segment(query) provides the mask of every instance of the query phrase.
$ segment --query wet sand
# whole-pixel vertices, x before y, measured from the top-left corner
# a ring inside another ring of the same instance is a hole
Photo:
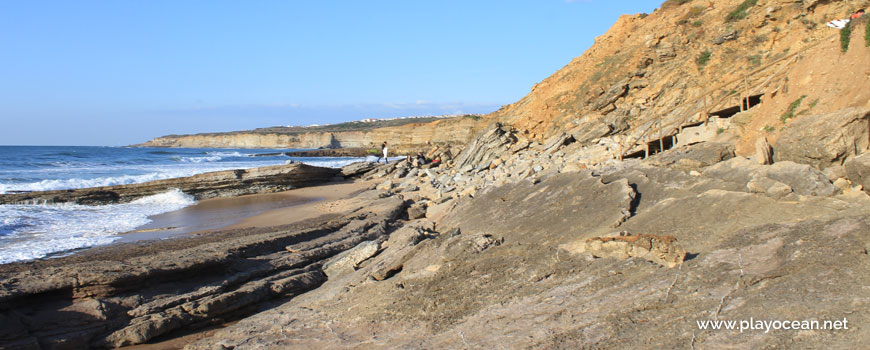
[[[134,230],[123,234],[120,243],[177,237],[192,234],[206,234],[212,231],[223,229],[252,228],[267,227],[288,224],[316,217],[328,213],[342,211],[345,207],[336,204],[367,188],[371,184],[366,182],[340,182],[301,188],[277,193],[258,194],[227,198],[217,198],[204,200],[183,209],[150,217],[151,223],[141,226]]]

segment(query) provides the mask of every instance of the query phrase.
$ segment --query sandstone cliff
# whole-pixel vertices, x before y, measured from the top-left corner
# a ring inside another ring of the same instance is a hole
[[[428,150],[427,141],[435,144],[450,145],[460,145],[469,141],[486,124],[482,118],[475,116],[467,116],[438,120],[426,123],[413,123],[402,125],[359,130],[335,131],[298,131],[266,130],[258,132],[238,132],[186,135],[179,135],[159,137],[137,146],[148,147],[228,148],[284,148],[303,149],[326,148],[375,148],[385,141],[389,143],[392,150],[398,154],[403,154]]]
[[[571,132],[583,142],[609,136],[628,153],[643,148],[645,143],[678,133],[684,127],[714,117],[722,117],[721,133],[739,138],[737,153],[747,156],[752,153],[756,138],[766,136],[775,147],[781,132],[788,129],[796,117],[832,113],[845,108],[869,106],[870,93],[870,61],[864,37],[866,17],[854,22],[848,51],[842,52],[840,31],[824,26],[831,19],[844,18],[857,9],[869,6],[870,1],[798,1],[749,0],[745,1],[666,1],[655,13],[622,16],[607,33],[597,38],[593,46],[556,73],[534,86],[526,97],[493,113],[493,117],[522,131],[524,135],[538,141],[562,132]],[[750,111],[740,113],[741,98],[750,97]]]

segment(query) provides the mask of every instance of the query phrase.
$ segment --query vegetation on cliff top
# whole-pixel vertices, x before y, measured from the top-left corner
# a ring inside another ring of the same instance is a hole
[[[365,131],[379,128],[400,126],[415,123],[427,123],[439,120],[454,119],[455,117],[444,118],[442,117],[424,117],[422,118],[392,119],[388,120],[380,120],[369,122],[355,121],[335,124],[312,126],[277,126],[240,131],[209,133],[202,133],[196,135],[205,136],[245,134],[291,134],[291,135],[316,132],[342,132]],[[172,134],[163,137],[178,137],[187,135],[183,135]],[[471,116],[469,115],[463,115],[462,117]]]

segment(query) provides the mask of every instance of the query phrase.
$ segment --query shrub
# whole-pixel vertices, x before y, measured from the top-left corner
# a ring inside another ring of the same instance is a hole
[[[692,18],[699,16],[704,13],[705,7],[703,6],[693,6],[689,11],[688,15],[691,19]]]
[[[749,62],[750,63],[754,65],[759,65],[761,62],[761,55],[755,54],[757,55],[748,56],[747,59]]]
[[[851,34],[851,25],[847,24],[844,28],[840,29],[840,40],[841,48],[842,52],[847,52],[849,47],[849,43]]]
[[[870,47],[870,19],[869,19],[865,21],[865,34],[864,39],[865,37],[865,45],[866,47]]]
[[[711,58],[712,54],[709,50],[702,52],[698,57],[696,61],[697,65],[700,67],[702,67],[708,63]]]
[[[725,129],[723,128],[719,128],[716,130],[716,134],[719,135],[723,133],[724,133]]]
[[[780,120],[784,123],[789,119],[793,118],[797,115],[794,114],[799,107],[802,102],[803,99],[807,97],[807,95],[804,95],[799,98],[791,103],[787,111],[780,116]]]
[[[746,0],[726,16],[726,20],[730,22],[739,20],[745,18],[748,14],[747,10],[752,7],[756,5],[758,0]]]
[[[703,25],[703,22],[701,21],[696,21],[692,23],[692,26],[697,27],[699,27]]]
[[[774,132],[776,129],[776,128],[769,125],[767,125],[764,127],[764,131],[768,133]]]

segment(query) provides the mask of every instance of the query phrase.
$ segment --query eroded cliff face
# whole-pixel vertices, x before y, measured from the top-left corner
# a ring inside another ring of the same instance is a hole
[[[731,0],[727,1],[691,1],[680,5],[678,1],[667,1],[655,13],[622,16],[607,33],[597,38],[593,46],[553,75],[536,84],[524,98],[493,113],[492,117],[519,130],[532,140],[541,141],[560,132],[586,133],[582,143],[608,136],[629,150],[659,136],[678,132],[682,126],[700,121],[731,107],[739,111],[741,97],[757,96],[750,111],[735,115],[721,131],[738,139],[738,154],[749,156],[757,139],[764,136],[775,146],[780,133],[799,115],[829,114],[846,108],[866,106],[870,97],[870,89],[856,87],[870,87],[870,59],[863,35],[867,16],[854,22],[848,51],[842,52],[840,31],[824,26],[827,21],[848,17],[854,10],[870,6],[870,0],[820,1]],[[789,115],[790,107],[799,100],[798,107]]]
[[[487,122],[485,118],[460,117],[425,123],[417,123],[400,126],[379,128],[365,131],[319,132],[287,134],[273,133],[238,132],[211,134],[203,134],[159,137],[140,145],[144,147],[226,148],[286,148],[303,149],[326,148],[357,148],[376,147],[386,140],[394,152],[403,153],[428,149],[427,142],[438,144],[460,145],[468,142]]]

